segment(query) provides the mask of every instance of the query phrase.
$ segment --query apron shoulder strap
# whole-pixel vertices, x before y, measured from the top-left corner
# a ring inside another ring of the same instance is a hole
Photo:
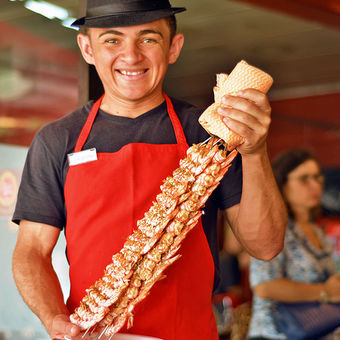
[[[169,97],[163,92],[163,95],[166,101],[167,105],[168,113],[169,115],[174,129],[177,142],[182,152],[185,154],[188,147],[187,141],[184,133],[183,128],[175,111],[172,103]]]
[[[82,129],[78,139],[75,147],[74,152],[78,152],[81,151],[90,133],[93,123],[95,119],[100,106],[104,95],[98,99],[94,104]]]

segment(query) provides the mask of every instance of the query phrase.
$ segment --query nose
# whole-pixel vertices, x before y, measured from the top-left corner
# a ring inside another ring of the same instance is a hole
[[[317,174],[319,175],[314,175],[313,177],[312,174],[309,178],[309,182],[312,183],[317,186],[322,187],[324,183],[324,176],[321,174]]]
[[[311,179],[308,184],[310,190],[315,194],[319,195],[321,197],[323,189],[323,185],[320,182],[320,181],[315,178],[311,178]]]
[[[315,178],[309,182],[309,184],[313,189],[317,191],[322,192],[323,188],[323,186],[321,182],[316,179]]]
[[[126,42],[121,52],[121,59],[125,62],[129,64],[134,64],[138,62],[142,59],[142,55],[140,50],[138,46],[135,42]]]

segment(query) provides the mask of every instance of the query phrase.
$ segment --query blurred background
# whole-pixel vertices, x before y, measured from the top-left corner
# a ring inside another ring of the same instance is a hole
[[[334,0],[172,0],[173,6],[185,6],[189,10],[177,16],[179,29],[185,36],[185,43],[181,58],[170,67],[165,86],[168,95],[188,101],[204,109],[213,101],[212,89],[215,84],[215,73],[229,73],[238,61],[243,60],[272,74],[275,83],[269,93],[272,109],[272,124],[268,141],[270,156],[274,157],[280,152],[299,147],[310,148],[320,161],[326,176],[325,191],[323,198],[323,216],[325,229],[335,245],[335,258],[340,259],[340,0]],[[17,229],[10,221],[26,153],[34,135],[40,127],[67,114],[86,101],[99,95],[101,90],[95,75],[81,60],[76,43],[77,31],[69,27],[73,19],[83,13],[81,7],[85,0],[55,0],[47,1],[31,0],[1,0],[0,5],[0,238],[1,289],[0,298],[0,339],[49,339],[39,323],[27,309],[19,297],[12,279],[10,265]],[[60,276],[66,296],[68,288],[67,267],[64,255],[65,241],[61,239],[54,256],[56,269]]]

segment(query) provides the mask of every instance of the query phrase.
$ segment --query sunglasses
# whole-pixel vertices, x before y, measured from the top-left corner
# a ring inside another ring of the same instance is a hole
[[[323,184],[325,179],[323,174],[318,173],[320,174],[310,175],[302,175],[295,177],[288,177],[289,180],[296,180],[305,185],[309,184],[311,181],[315,181],[319,183],[319,184]]]

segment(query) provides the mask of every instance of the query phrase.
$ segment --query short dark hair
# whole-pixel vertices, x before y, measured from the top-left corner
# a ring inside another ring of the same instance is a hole
[[[171,43],[173,39],[177,32],[177,20],[175,16],[176,15],[173,15],[167,18],[170,30],[170,43]]]

